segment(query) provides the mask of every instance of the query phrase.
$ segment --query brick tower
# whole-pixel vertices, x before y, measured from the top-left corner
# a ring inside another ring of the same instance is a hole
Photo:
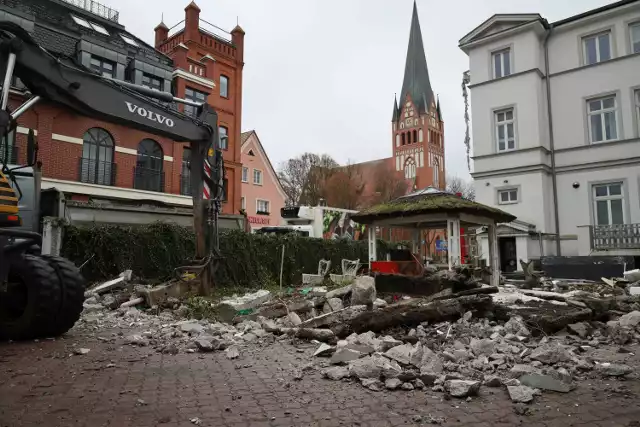
[[[444,134],[444,126],[439,101],[434,95],[431,87],[416,3],[414,2],[403,84],[400,94],[400,106],[397,97],[394,102],[392,121],[392,135],[393,159],[396,171],[404,173],[404,177],[410,181],[409,191],[432,186],[441,189],[445,189]]]

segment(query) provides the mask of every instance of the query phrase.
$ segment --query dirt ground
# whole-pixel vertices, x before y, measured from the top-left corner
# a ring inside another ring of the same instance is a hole
[[[122,346],[106,339],[112,330],[97,335],[74,330],[63,339],[0,344],[0,427],[41,426],[115,426],[120,427],[173,426],[402,426],[427,425],[432,421],[447,426],[498,427],[503,426],[640,426],[640,346],[630,347],[635,355],[605,354],[601,356],[622,361],[637,368],[631,380],[587,380],[579,383],[577,389],[567,394],[546,392],[527,407],[529,415],[517,415],[505,389],[482,387],[480,396],[469,400],[446,400],[444,394],[428,390],[373,392],[353,382],[335,382],[323,379],[317,370],[305,368],[311,360],[316,345],[301,341],[295,344],[278,340],[243,351],[237,360],[228,360],[223,353],[161,354],[148,347]],[[73,354],[78,347],[91,349],[86,355]],[[295,371],[304,373],[301,379],[295,379]]]

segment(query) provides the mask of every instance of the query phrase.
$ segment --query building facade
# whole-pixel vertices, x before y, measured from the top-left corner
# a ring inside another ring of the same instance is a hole
[[[242,161],[241,178],[242,186],[241,207],[246,213],[249,224],[252,229],[257,229],[267,226],[278,226],[282,224],[281,210],[285,205],[286,196],[275,171],[256,132],[252,130],[241,134],[241,145]]]
[[[26,138],[30,129],[34,130],[38,143],[43,175],[42,189],[56,188],[64,194],[68,206],[106,206],[104,211],[95,211],[82,217],[101,222],[128,222],[131,216],[141,215],[147,221],[166,219],[177,213],[182,217],[189,217],[192,203],[187,182],[184,178],[188,163],[184,144],[116,124],[80,116],[43,100],[18,119],[18,127],[2,145],[1,155],[8,144],[9,163],[23,164],[26,159]],[[78,64],[100,74],[184,96],[180,89],[190,75],[187,65],[156,49],[129,32],[118,22],[119,12],[92,1],[82,2],[83,7],[77,7],[73,1],[57,0],[0,0],[0,19],[16,22],[29,32],[38,43],[54,55],[73,58]],[[237,213],[240,206],[239,185],[233,184],[235,163],[239,162],[239,155],[228,160],[228,181],[223,213]],[[15,108],[28,98],[28,91],[17,78],[13,80],[9,108]],[[242,51],[241,38],[226,43],[236,51]],[[202,81],[219,88],[211,79],[200,76]],[[223,126],[229,119],[227,114],[220,113]],[[230,97],[236,97],[239,89],[230,89]],[[229,149],[235,150],[234,139],[230,138]],[[236,129],[236,125],[228,125],[229,130]]]
[[[206,102],[213,107],[218,114],[219,130],[221,134],[227,136],[227,143],[222,147],[226,170],[227,199],[223,206],[223,213],[238,213],[241,206],[241,149],[242,75],[244,64],[244,30],[238,25],[230,33],[200,18],[201,9],[192,1],[185,9],[185,19],[170,30],[162,21],[155,29],[155,48],[173,60],[174,68],[172,75],[173,90],[175,96],[199,102]],[[190,157],[189,147],[183,145],[177,154],[181,164],[186,165],[181,174],[182,185],[188,185],[189,179],[188,164]],[[179,109],[188,114],[194,114],[194,107],[179,105]]]
[[[518,220],[502,226],[499,246],[503,271],[520,267],[517,259],[535,259],[543,255],[640,254],[640,71],[640,0],[624,0],[550,24],[539,14],[494,15],[460,40],[460,48],[468,55],[473,126],[474,181],[477,201],[498,207],[517,216]]]

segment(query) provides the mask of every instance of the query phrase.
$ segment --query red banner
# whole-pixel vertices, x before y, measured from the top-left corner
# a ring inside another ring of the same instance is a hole
[[[249,223],[261,225],[269,225],[270,218],[268,217],[261,217],[249,216],[248,219]]]

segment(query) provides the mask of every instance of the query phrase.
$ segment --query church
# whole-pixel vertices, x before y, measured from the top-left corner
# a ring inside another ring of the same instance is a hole
[[[404,180],[406,184],[406,193],[431,186],[440,189],[445,189],[445,175],[444,124],[440,104],[432,89],[423,42],[417,6],[414,1],[402,88],[400,93],[394,101],[391,128],[392,157],[356,164],[363,178],[365,184],[363,200],[376,199],[376,175],[379,175],[382,167],[386,171],[385,175],[395,174],[398,180]]]

